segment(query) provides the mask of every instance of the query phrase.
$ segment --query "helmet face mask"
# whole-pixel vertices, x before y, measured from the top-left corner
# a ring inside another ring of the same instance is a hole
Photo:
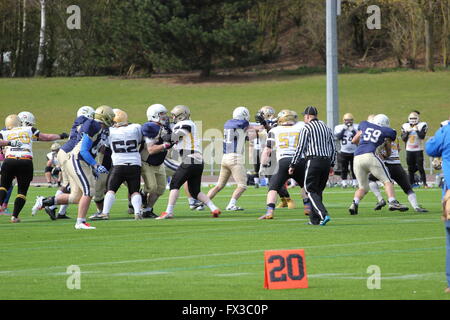
[[[353,125],[354,118],[352,114],[350,113],[346,113],[343,117],[344,124],[349,127]]]
[[[22,124],[22,126],[34,126],[36,123],[36,121],[35,117],[31,112],[23,111],[18,114],[18,116]]]
[[[95,110],[94,116],[94,120],[100,122],[107,127],[109,127],[113,125],[113,120],[115,116],[115,115],[112,108],[104,105],[99,107]]]
[[[77,112],[77,117],[84,116],[90,119],[93,119],[95,111],[92,107],[88,106],[83,106],[79,108]]]
[[[22,126],[22,123],[18,115],[13,114],[8,116],[5,119],[5,125],[6,129],[10,130],[14,128]]]
[[[150,106],[149,106],[147,110],[147,117],[148,121],[156,122],[165,125],[169,122],[169,118],[167,114],[167,110],[165,106],[161,104],[154,104]]]
[[[275,109],[270,106],[264,106],[258,111],[262,114],[264,118],[264,120],[269,120],[275,118]]]
[[[418,124],[419,122],[419,115],[415,112],[413,112],[408,116],[408,120],[409,124],[413,126]]]
[[[240,106],[241,107],[237,107],[233,112],[233,119],[240,120],[244,120],[249,121],[250,117],[250,115],[249,111],[246,107]]]
[[[176,123],[180,121],[186,120],[190,119],[190,110],[187,106],[181,105],[177,105],[171,110],[171,114],[173,122]]]

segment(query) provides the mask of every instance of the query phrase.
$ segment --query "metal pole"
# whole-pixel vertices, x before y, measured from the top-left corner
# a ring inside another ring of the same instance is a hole
[[[326,39],[327,77],[327,123],[329,127],[333,129],[339,122],[338,80],[337,40],[337,18],[338,0],[326,0]]]

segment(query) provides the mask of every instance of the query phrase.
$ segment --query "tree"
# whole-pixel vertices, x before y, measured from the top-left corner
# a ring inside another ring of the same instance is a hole
[[[40,0],[41,22],[40,26],[39,43],[39,50],[36,65],[35,76],[39,76],[43,74],[44,64],[44,55],[46,43],[46,0]]]
[[[434,10],[436,6],[436,0],[418,0],[424,19],[425,25],[425,69],[428,71],[434,71]]]

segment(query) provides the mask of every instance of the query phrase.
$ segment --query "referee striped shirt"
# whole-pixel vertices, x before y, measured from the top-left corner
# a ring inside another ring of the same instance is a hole
[[[300,134],[300,139],[294,156],[291,162],[291,166],[297,165],[301,158],[314,157],[328,157],[331,161],[331,166],[334,166],[336,158],[336,149],[332,130],[322,121],[317,119],[313,119],[305,125]]]

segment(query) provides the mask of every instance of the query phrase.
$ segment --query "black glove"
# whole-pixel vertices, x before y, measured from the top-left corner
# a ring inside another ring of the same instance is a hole
[[[165,126],[161,128],[161,133],[160,135],[162,140],[166,143],[173,143],[172,140],[172,130],[167,126]]]
[[[60,139],[66,139],[70,136],[66,133],[64,132],[60,134]]]
[[[264,118],[263,114],[261,112],[257,112],[255,115],[255,121],[260,124],[264,126],[266,125],[266,120]]]

